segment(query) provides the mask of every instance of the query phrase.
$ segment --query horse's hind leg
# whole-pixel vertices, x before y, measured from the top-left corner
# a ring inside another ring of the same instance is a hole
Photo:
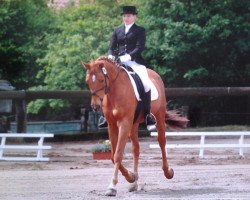
[[[166,127],[165,122],[165,112],[164,115],[157,117],[157,124],[158,138],[159,145],[161,149],[162,155],[162,161],[163,163],[162,168],[164,172],[165,177],[169,179],[173,178],[174,174],[174,172],[172,168],[170,168],[167,159],[166,151],[165,147],[166,143],[165,131]]]

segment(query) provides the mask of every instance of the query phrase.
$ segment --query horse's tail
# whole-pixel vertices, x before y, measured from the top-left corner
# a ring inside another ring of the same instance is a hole
[[[186,128],[189,121],[186,117],[182,116],[180,112],[177,110],[170,110],[172,111],[167,111],[166,114],[166,122],[168,126],[168,128],[173,129],[182,128]]]

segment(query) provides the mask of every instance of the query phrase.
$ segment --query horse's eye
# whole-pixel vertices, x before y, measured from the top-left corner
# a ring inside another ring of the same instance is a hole
[[[92,81],[95,82],[96,80],[96,76],[94,75],[92,75]]]

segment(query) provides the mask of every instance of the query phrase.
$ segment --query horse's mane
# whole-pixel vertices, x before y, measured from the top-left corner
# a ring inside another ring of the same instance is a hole
[[[106,56],[101,56],[95,60],[100,61],[106,61],[110,63],[111,64],[115,65],[117,67],[121,67],[121,65],[117,62],[115,60],[111,59]]]

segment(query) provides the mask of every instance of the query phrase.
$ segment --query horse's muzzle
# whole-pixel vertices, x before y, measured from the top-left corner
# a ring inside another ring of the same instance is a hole
[[[100,105],[92,104],[91,103],[91,107],[94,112],[97,112],[101,110],[101,106]]]

